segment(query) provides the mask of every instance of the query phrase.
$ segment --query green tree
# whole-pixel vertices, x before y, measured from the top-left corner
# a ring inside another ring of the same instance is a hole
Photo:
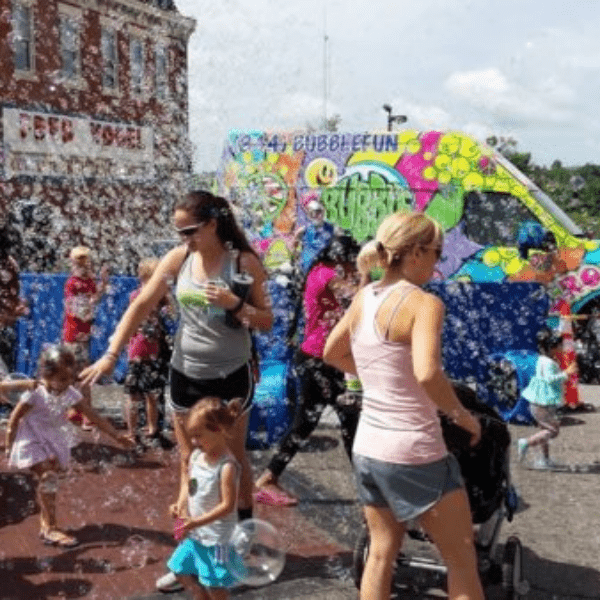
[[[518,143],[514,138],[491,136],[486,140],[488,144],[503,155],[548,195],[573,221],[579,225],[586,234],[596,238],[600,238],[600,165],[589,164],[573,167],[565,167],[560,160],[554,160],[550,167],[540,166],[533,163],[531,159],[531,153],[521,152],[517,149]]]

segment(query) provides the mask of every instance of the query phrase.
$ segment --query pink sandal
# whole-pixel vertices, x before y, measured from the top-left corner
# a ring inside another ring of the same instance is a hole
[[[286,494],[285,492],[276,490],[276,489],[261,488],[253,494],[254,498],[256,502],[271,506],[294,506],[298,504],[298,499],[297,499]]]

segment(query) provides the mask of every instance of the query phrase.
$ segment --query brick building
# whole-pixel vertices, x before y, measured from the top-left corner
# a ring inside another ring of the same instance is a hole
[[[73,245],[83,243],[92,247],[101,260],[111,263],[113,273],[134,273],[138,258],[148,254],[152,240],[166,238],[174,198],[187,186],[191,169],[191,146],[188,135],[187,45],[196,21],[179,14],[172,0],[0,0],[0,104],[2,111],[0,126],[0,216],[20,229],[25,248],[18,258],[24,271],[65,271],[65,258]]]

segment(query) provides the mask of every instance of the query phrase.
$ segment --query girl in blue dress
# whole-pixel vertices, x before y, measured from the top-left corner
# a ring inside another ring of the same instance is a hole
[[[205,397],[193,406],[187,418],[186,427],[190,444],[187,483],[187,515],[183,516],[175,511],[171,514],[180,518],[175,534],[177,539],[184,538],[169,559],[167,566],[195,600],[227,600],[229,596],[228,589],[237,583],[237,579],[228,568],[233,564],[238,575],[244,572],[243,562],[230,543],[231,536],[238,519],[237,510],[237,494],[241,468],[228,447],[228,435],[241,412],[241,403],[236,399],[226,404],[216,397]]]
[[[525,460],[528,449],[534,446],[541,446],[542,454],[540,460],[533,465],[538,468],[552,468],[557,465],[549,457],[549,440],[558,437],[560,421],[556,411],[563,403],[563,384],[571,374],[576,372],[577,366],[575,360],[562,372],[556,359],[561,349],[562,339],[560,335],[548,329],[542,329],[537,335],[539,356],[536,365],[536,372],[521,395],[528,401],[531,414],[540,430],[528,438],[522,438],[518,440],[518,458],[521,463]]]

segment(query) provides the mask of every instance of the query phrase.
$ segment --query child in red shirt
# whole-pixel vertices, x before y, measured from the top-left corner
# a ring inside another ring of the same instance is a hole
[[[104,293],[108,284],[108,268],[104,265],[100,271],[100,280],[98,286],[93,276],[92,263],[90,257],[90,249],[85,246],[77,246],[70,251],[71,275],[64,286],[64,296],[65,308],[62,335],[62,342],[74,353],[76,360],[76,374],[90,364],[89,357],[89,346],[93,321],[96,307]],[[87,430],[91,429],[91,424],[77,411],[72,411],[68,417],[75,423],[82,423],[82,427]],[[84,402],[91,407],[91,390],[87,386],[81,390]]]

